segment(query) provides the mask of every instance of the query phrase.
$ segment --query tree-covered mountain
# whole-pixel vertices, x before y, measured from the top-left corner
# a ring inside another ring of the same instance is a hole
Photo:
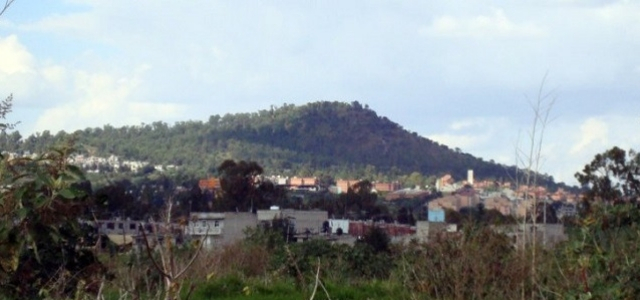
[[[469,154],[454,150],[404,129],[399,125],[358,103],[326,102],[316,102],[300,106],[286,105],[256,112],[210,116],[209,121],[191,121],[179,122],[171,126],[163,122],[116,128],[109,125],[98,128],[89,128],[71,133],[60,132],[54,135],[47,131],[23,139],[17,131],[0,135],[0,146],[3,151],[21,151],[42,152],[53,144],[66,140],[73,136],[80,151],[99,156],[117,155],[124,158],[147,161],[153,164],[173,164],[190,174],[198,176],[215,173],[216,167],[226,159],[257,161],[267,173],[304,176],[325,174],[345,178],[359,178],[382,179],[417,172],[426,176],[450,173],[456,178],[465,178],[467,169],[473,169],[478,178],[509,179],[514,168],[485,161]],[[549,182],[551,178],[543,175],[542,182]]]

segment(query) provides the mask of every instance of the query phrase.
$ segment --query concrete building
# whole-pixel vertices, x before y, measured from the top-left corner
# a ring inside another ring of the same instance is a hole
[[[257,218],[258,222],[270,221],[277,218],[288,218],[292,220],[295,226],[296,233],[300,234],[308,231],[312,233],[321,233],[323,222],[329,220],[327,211],[314,210],[310,211],[287,209],[279,210],[281,209],[274,209],[270,210],[257,210]]]
[[[376,192],[393,192],[399,190],[401,187],[399,182],[375,182],[373,188]]]
[[[336,234],[339,227],[342,231],[344,235],[349,233],[349,227],[350,221],[346,219],[339,219],[341,220],[335,219],[330,219],[329,221],[329,225],[331,228],[331,232],[332,234]]]
[[[225,219],[225,213],[217,213],[197,212],[192,214],[191,212],[188,225],[185,229],[185,234],[193,238],[202,240],[204,244],[203,247],[208,248],[213,247],[215,239],[219,239],[223,231]]]
[[[457,224],[449,224],[442,222],[416,221],[416,232],[415,236],[418,241],[423,242],[428,242],[432,238],[439,234],[452,233],[457,232]]]
[[[432,222],[441,223],[445,222],[445,210],[440,208],[435,208],[437,209],[429,209],[428,211],[428,215],[427,217],[429,222]]]

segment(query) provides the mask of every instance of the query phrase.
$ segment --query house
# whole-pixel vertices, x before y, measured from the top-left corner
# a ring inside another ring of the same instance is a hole
[[[433,209],[429,209],[428,211],[428,215],[427,217],[429,222],[440,223],[445,222],[445,210],[441,208],[437,208]]]
[[[440,234],[450,233],[454,233],[458,231],[458,228],[456,224],[448,224],[444,222],[442,222],[416,221],[415,238],[421,242],[426,242],[430,239]]]
[[[195,212],[190,214],[188,226],[185,229],[185,234],[193,238],[201,239],[205,248],[211,248],[214,244],[214,240],[218,238],[222,235],[224,225],[225,217],[224,213]]]
[[[133,247],[139,251],[140,249],[148,244],[152,247],[158,242],[163,240],[166,236],[170,236],[176,243],[181,243],[183,236],[182,230],[178,224],[166,224],[162,222],[148,222],[128,220],[112,219],[114,220],[98,220],[95,222],[87,222],[95,224],[98,231],[99,236],[106,236],[112,242],[121,248]]]
[[[300,234],[305,232],[317,234],[321,232],[323,223],[328,220],[328,213],[325,211],[302,211],[290,209],[286,209],[282,210],[273,208],[273,210],[258,210],[256,214],[247,212],[231,212],[219,213],[199,212],[191,213],[190,219],[184,233],[192,239],[202,239],[205,247],[210,249],[217,246],[228,245],[241,240],[245,237],[245,232],[247,228],[254,228],[262,222],[272,221],[275,218],[289,218],[295,225],[296,233]]]
[[[457,211],[464,207],[473,207],[477,206],[480,202],[479,197],[475,196],[465,196],[454,194],[455,195],[446,196],[435,199],[431,201],[427,205],[429,210],[442,209],[449,209]]]
[[[210,178],[206,179],[200,179],[198,185],[202,192],[203,191],[207,190],[209,191],[213,191],[221,188],[221,184],[219,179],[217,178]]]
[[[331,233],[333,234],[337,234],[338,233],[338,229],[340,229],[343,234],[348,234],[349,232],[349,227],[350,221],[346,219],[330,219],[329,221],[329,225],[331,229]]]
[[[403,189],[395,191],[389,193],[385,196],[385,200],[390,201],[392,201],[400,199],[412,199],[425,198],[431,195],[431,192],[429,191],[424,190],[407,188],[408,189]]]
[[[359,182],[359,180],[349,179],[348,180],[338,179],[336,182],[337,189],[338,193],[347,193],[349,188],[350,188],[354,185]]]
[[[376,192],[393,192],[399,190],[401,187],[399,182],[375,182],[373,187]]]
[[[535,238],[536,243],[550,247],[562,241],[566,241],[568,237],[565,232],[563,224],[517,224],[515,225],[500,225],[491,227],[497,232],[505,234],[512,239],[516,247],[522,247],[526,244],[532,243]]]
[[[389,237],[397,237],[413,235],[416,233],[416,228],[413,226],[401,224],[367,221],[350,221],[348,234],[355,237],[362,237],[374,227],[381,229],[386,232]]]
[[[576,215],[577,213],[577,205],[574,203],[564,202],[560,202],[553,207],[555,207],[556,217],[560,220],[561,220],[567,217],[572,217]]]
[[[502,214],[506,216],[514,214],[515,212],[512,202],[508,198],[500,196],[492,196],[494,197],[489,197],[483,200],[484,208],[487,210],[497,210]]]
[[[257,222],[268,222],[278,218],[287,218],[293,221],[297,233],[301,234],[305,232],[318,233],[322,231],[323,222],[328,221],[328,212],[319,210],[303,210],[285,209],[281,210],[277,208],[267,210],[257,210]]]

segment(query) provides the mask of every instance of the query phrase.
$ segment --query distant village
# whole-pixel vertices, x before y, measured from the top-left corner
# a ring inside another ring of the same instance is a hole
[[[475,179],[473,170],[468,170],[467,178],[461,180],[445,175],[437,179],[435,186],[404,188],[397,182],[372,182],[372,191],[389,202],[405,199],[430,198],[424,205],[427,215],[413,226],[404,224],[334,219],[325,211],[316,210],[306,211],[273,207],[268,210],[259,210],[255,213],[245,212],[192,212],[185,226],[149,221],[143,222],[117,218],[93,221],[101,234],[108,235],[110,240],[123,247],[141,247],[143,235],[156,235],[156,241],[161,232],[171,232],[174,239],[203,239],[207,247],[232,243],[243,238],[245,229],[278,218],[292,220],[293,227],[292,237],[299,241],[320,237],[351,244],[373,226],[383,228],[394,241],[407,241],[411,239],[425,240],[439,232],[457,232],[456,226],[445,222],[447,212],[483,206],[485,210],[495,210],[506,216],[512,216],[520,220],[531,213],[534,199],[540,205],[552,206],[555,216],[547,216],[549,220],[559,220],[576,214],[579,196],[561,189],[550,193],[545,187]],[[88,173],[114,172],[137,172],[147,167],[160,172],[177,168],[171,165],[153,165],[139,161],[122,160],[113,155],[107,158],[74,154],[69,161],[81,167]],[[344,193],[361,180],[355,179],[336,179],[334,185],[322,186],[316,177],[305,177],[265,176],[260,180],[266,180],[292,191],[302,191],[310,193],[327,192],[338,194]],[[552,242],[564,239],[562,224],[541,224],[549,234],[546,238]],[[200,179],[198,186],[203,191],[214,192],[221,188],[219,178]],[[515,236],[523,236],[525,231],[537,231],[533,228],[524,229],[512,226],[506,231]],[[24,154],[8,153],[10,157],[35,155],[28,153]]]
[[[441,196],[428,202],[427,206],[432,222],[445,210],[459,211],[464,208],[483,205],[486,210],[496,210],[506,216],[513,216],[517,218],[523,218],[532,207],[534,199],[540,204],[546,204],[553,207],[558,221],[566,216],[573,216],[576,212],[576,206],[580,196],[561,189],[550,193],[545,187],[537,186],[518,185],[510,182],[499,183],[487,180],[475,181],[473,170],[469,170],[467,179],[456,181],[449,173],[437,179],[434,187],[426,187],[402,188],[399,182],[372,182],[372,192],[380,194],[388,201],[426,197],[436,193]],[[319,185],[318,179],[313,177],[304,178],[296,177],[291,178],[275,176],[265,178],[276,184],[292,190],[318,191],[322,189]],[[327,187],[330,192],[338,194],[345,192],[361,180],[351,179],[337,179],[335,185]],[[219,188],[219,181],[215,178],[200,181],[200,188]]]

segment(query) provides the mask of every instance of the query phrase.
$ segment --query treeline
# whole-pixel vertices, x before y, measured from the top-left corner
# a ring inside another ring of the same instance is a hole
[[[47,131],[24,138],[17,132],[0,134],[0,150],[12,152],[29,152],[42,153],[53,145],[74,138],[82,153],[99,156],[117,155],[125,159],[147,161],[152,164],[175,165],[182,169],[184,173],[200,177],[215,173],[217,166],[228,159],[255,161],[274,174],[305,176],[319,176],[326,175],[338,178],[365,178],[373,180],[394,180],[400,176],[417,172],[425,176],[438,176],[448,173],[459,179],[466,178],[466,170],[473,169],[478,178],[492,178],[496,180],[508,180],[513,177],[515,168],[486,161],[455,149],[451,149],[411,132],[359,103],[315,102],[303,106],[285,105],[255,112],[211,116],[207,122],[193,121],[178,122],[171,126],[163,122],[116,128],[109,125],[98,128],[89,128],[71,133],[59,132],[55,135]],[[543,175],[540,182],[551,187],[555,185],[552,177]]]

